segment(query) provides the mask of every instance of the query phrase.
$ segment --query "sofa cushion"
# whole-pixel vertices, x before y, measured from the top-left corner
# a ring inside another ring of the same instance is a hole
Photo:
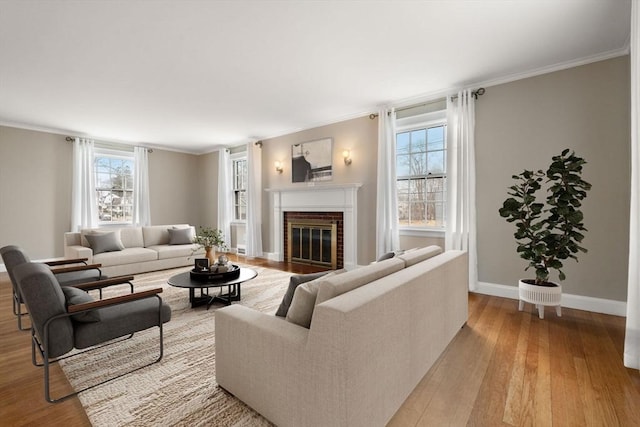
[[[125,248],[132,248],[143,247],[144,244],[142,231],[142,227],[124,227],[120,229],[121,240]]]
[[[328,273],[326,270],[322,272],[299,275],[291,275],[289,283],[288,288],[275,315],[281,317],[286,317],[292,301],[293,299],[294,293],[297,287],[302,284],[316,279],[324,276]]]
[[[86,292],[80,289],[70,286],[62,286],[61,288],[64,294],[67,306],[93,302],[93,298]],[[71,316],[72,319],[79,322],[96,322],[100,321],[100,315],[98,310],[89,310],[89,311],[78,313]]]
[[[378,279],[403,269],[405,265],[404,261],[398,257],[394,257],[383,261],[348,271],[338,276],[330,277],[325,280],[320,284],[316,301],[316,305],[342,294],[350,291]]]
[[[146,226],[142,227],[143,244],[139,246],[147,247],[161,245],[165,245],[169,244],[169,235],[168,228],[190,228],[189,224],[179,224],[177,225],[168,225]]]
[[[405,263],[405,267],[409,267],[432,257],[442,253],[442,248],[436,245],[432,245],[423,248],[407,251],[403,254],[398,256],[397,258],[402,259]]]
[[[193,239],[195,235],[194,231],[191,227],[185,228],[177,228],[173,227],[167,229],[169,236],[169,245],[180,245],[189,244],[193,243]]]
[[[97,232],[85,234],[85,238],[87,239],[89,246],[92,250],[94,255],[100,254],[105,252],[120,251],[125,248],[120,239],[119,232]]]
[[[153,261],[158,259],[158,252],[154,250],[146,248],[139,247],[137,248],[125,248],[124,250],[117,252],[108,252],[102,253],[93,257],[93,262],[102,264],[103,267],[144,262],[149,261]]]
[[[188,257],[196,255],[204,252],[203,250],[199,250],[199,246],[194,244],[188,244],[184,245],[160,245],[147,247],[146,249],[155,250],[158,254],[158,259],[165,259],[181,257]]]

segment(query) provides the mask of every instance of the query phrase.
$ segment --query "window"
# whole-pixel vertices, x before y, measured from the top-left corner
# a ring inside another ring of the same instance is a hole
[[[442,119],[437,121],[415,125],[408,128],[399,127],[400,131],[396,133],[396,165],[399,225],[402,227],[443,229],[445,225],[446,215],[445,209],[446,197],[446,120]]]
[[[246,221],[247,215],[247,160],[243,152],[242,157],[232,158],[232,174],[233,188],[234,210],[234,221]]]
[[[133,153],[108,150],[96,149],[94,162],[95,170],[95,179],[99,224],[120,223],[132,223],[133,203],[133,184],[134,162]]]

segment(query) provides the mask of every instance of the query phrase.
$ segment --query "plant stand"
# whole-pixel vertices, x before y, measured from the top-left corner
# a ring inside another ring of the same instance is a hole
[[[525,302],[533,304],[537,307],[540,319],[544,319],[544,306],[555,306],[557,316],[561,318],[561,303],[562,289],[560,285],[552,287],[533,285],[520,280],[519,283],[519,311],[523,311]]]

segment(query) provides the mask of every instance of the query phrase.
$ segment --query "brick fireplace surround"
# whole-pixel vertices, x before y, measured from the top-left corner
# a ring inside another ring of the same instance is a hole
[[[278,261],[284,261],[286,254],[284,217],[286,212],[288,217],[291,212],[304,213],[318,213],[329,214],[337,212],[342,213],[342,246],[342,259],[344,268],[348,269],[357,267],[357,192],[362,184],[357,183],[351,184],[307,185],[283,189],[266,189],[272,196],[272,212],[270,227],[272,234],[271,239],[274,251],[269,254],[269,258]]]

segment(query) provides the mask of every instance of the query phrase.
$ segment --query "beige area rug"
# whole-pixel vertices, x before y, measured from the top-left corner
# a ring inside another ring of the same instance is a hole
[[[172,320],[164,325],[164,357],[160,362],[128,375],[81,393],[79,397],[92,424],[97,427],[104,426],[257,426],[270,425],[267,421],[243,403],[217,386],[215,375],[215,313],[222,306],[216,303],[208,310],[203,306],[192,309],[188,302],[188,290],[169,286],[166,282],[170,276],[191,269],[185,268],[136,275],[135,290],[163,287],[162,299],[172,307]],[[130,367],[132,363],[144,364],[157,356],[158,342],[158,328],[135,334],[132,339],[61,362],[62,368],[73,387],[77,389]],[[239,303],[263,312],[274,314],[286,290],[291,273],[252,266],[258,273],[258,277],[242,285],[242,299]],[[127,292],[120,286],[119,293]]]

